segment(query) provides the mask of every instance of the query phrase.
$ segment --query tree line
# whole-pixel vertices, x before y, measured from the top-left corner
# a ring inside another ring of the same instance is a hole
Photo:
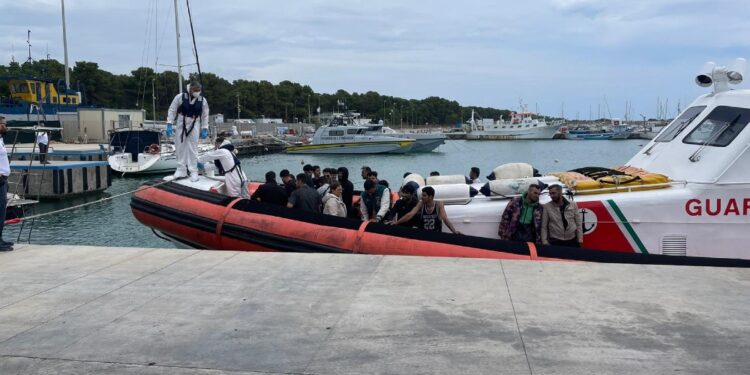
[[[467,121],[473,109],[480,118],[509,118],[510,110],[482,107],[463,107],[456,101],[434,96],[419,100],[383,95],[373,91],[362,93],[352,93],[342,90],[332,93],[317,93],[309,85],[303,85],[285,80],[277,84],[266,81],[235,80],[231,82],[213,73],[204,72],[200,80],[204,86],[204,94],[209,102],[212,114],[221,113],[227,118],[236,118],[239,103],[239,118],[280,118],[287,122],[308,122],[311,114],[314,122],[318,107],[322,113],[347,110],[359,112],[363,118],[382,120],[391,125],[454,125]],[[155,97],[156,119],[163,121],[166,117],[166,112],[177,91],[177,72],[171,71],[155,72],[152,68],[141,67],[126,74],[114,74],[101,69],[96,62],[79,61],[70,70],[71,88],[81,92],[83,104],[111,108],[147,110],[147,119],[154,119],[154,108],[151,97]],[[56,60],[51,59],[22,63],[12,62],[7,65],[0,65],[0,76],[7,77],[25,76],[59,81],[58,89],[62,89],[62,80],[65,70],[64,65]],[[0,95],[6,100],[9,95],[7,81],[0,81]],[[197,74],[193,72],[188,79],[199,80]]]

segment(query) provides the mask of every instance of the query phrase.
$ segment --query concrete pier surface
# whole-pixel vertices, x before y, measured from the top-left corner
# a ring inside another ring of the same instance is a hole
[[[16,245],[16,251],[0,253],[0,374],[357,374],[361,373],[438,374],[741,374],[750,372],[750,269],[592,264],[351,255],[258,253],[156,249]]]

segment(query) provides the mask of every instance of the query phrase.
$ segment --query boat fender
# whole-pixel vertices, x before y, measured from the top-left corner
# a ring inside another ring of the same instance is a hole
[[[472,197],[471,192],[471,187],[465,184],[446,184],[442,185],[430,185],[435,191],[435,200],[444,202],[444,204],[466,204],[470,202]]]
[[[528,178],[495,180],[487,183],[479,190],[486,196],[502,196],[502,197],[519,195],[527,191],[529,186],[533,184],[541,185],[542,183],[544,188],[548,185],[533,177]]]
[[[490,176],[488,176],[488,179],[493,180],[514,179],[526,178],[535,176],[535,169],[530,164],[526,163],[506,163],[495,168]],[[494,178],[490,178],[491,175]]]
[[[464,175],[448,175],[440,176],[432,176],[428,177],[426,181],[429,186],[437,185],[466,184]]]
[[[421,187],[425,186],[426,185],[425,180],[422,176],[415,173],[412,173],[408,175],[403,179],[401,186],[403,186],[407,183],[412,181],[416,183]]]

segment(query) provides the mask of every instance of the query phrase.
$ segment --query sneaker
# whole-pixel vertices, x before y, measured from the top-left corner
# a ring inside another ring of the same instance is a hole
[[[163,178],[164,181],[171,181],[175,179],[175,176],[173,175],[168,175]]]
[[[0,247],[0,252],[12,251],[14,250],[12,246],[7,245],[3,245],[1,246]]]
[[[190,175],[190,181],[193,182],[197,182],[199,179],[199,177],[197,172],[192,172]]]
[[[0,241],[0,247],[5,246],[13,246],[14,244],[15,243],[7,241],[1,240]]]

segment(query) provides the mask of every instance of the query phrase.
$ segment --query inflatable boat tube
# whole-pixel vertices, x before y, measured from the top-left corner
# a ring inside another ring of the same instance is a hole
[[[534,175],[534,168],[530,164],[526,163],[508,163],[496,167],[493,171],[496,180],[507,179],[517,179],[533,177]]]
[[[466,178],[461,175],[447,175],[443,176],[431,176],[426,179],[426,183],[430,186],[435,185],[465,184],[466,184]]]
[[[472,200],[471,190],[471,186],[464,184],[454,184],[450,185],[430,185],[435,191],[435,195],[434,199],[445,203],[446,204],[467,204]],[[420,200],[421,198],[421,191],[420,193]]]
[[[354,253],[388,255],[456,257],[521,260],[571,260],[616,263],[694,265],[701,266],[750,267],[750,261],[737,259],[686,257],[617,252],[538,245],[463,235],[458,235],[373,223],[302,211],[240,198],[234,198],[185,186],[174,182],[164,183],[154,181],[143,185],[131,198],[131,210],[137,220],[168,239],[199,249],[328,253]]]
[[[489,188],[492,196],[513,196],[525,193],[530,185],[539,183],[539,178],[533,178],[511,179],[496,180],[488,182]]]
[[[425,179],[420,175],[412,173],[413,174],[410,174],[404,178],[401,185],[402,187],[407,183],[411,181],[415,182],[416,183],[421,187],[425,186],[426,184]]]

